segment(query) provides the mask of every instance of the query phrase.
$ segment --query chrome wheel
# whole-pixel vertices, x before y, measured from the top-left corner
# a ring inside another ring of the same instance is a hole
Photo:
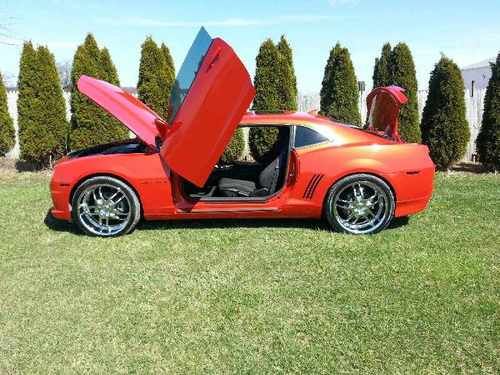
[[[357,234],[373,233],[388,223],[392,215],[393,205],[392,196],[389,196],[388,189],[384,189],[381,185],[368,179],[364,180],[358,179],[343,186],[337,191],[330,202],[331,205],[330,210],[339,226],[346,232]]]
[[[118,186],[111,184],[92,184],[84,189],[79,195],[77,201],[76,213],[82,226],[90,232],[96,235],[103,236],[113,236],[122,231],[129,223],[132,217],[131,202],[124,190]]]

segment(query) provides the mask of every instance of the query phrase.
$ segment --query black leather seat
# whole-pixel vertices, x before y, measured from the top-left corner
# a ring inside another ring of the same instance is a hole
[[[280,178],[282,166],[286,159],[286,153],[283,152],[263,169],[259,175],[257,184],[253,181],[228,178],[221,178],[218,182],[218,189],[221,195],[228,197],[241,197],[266,196],[274,193],[278,184]]]

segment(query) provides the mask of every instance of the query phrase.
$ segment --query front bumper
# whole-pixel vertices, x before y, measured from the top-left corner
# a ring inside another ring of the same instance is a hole
[[[50,184],[51,196],[53,204],[51,211],[52,216],[58,219],[62,220],[71,221],[71,208],[70,201],[71,187],[69,183],[62,182],[57,179],[57,175],[53,173],[52,179]]]

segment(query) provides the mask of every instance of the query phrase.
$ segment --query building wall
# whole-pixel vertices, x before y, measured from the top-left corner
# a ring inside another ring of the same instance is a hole
[[[461,70],[462,76],[464,83],[466,89],[470,91],[481,90],[487,88],[489,80],[492,74],[490,66],[486,66],[482,67],[466,69]]]

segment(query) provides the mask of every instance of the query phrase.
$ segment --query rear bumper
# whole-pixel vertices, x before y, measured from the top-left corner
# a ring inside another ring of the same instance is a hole
[[[435,171],[433,165],[430,167],[424,168],[417,171],[404,171],[392,176],[392,184],[395,191],[396,199],[396,203],[395,216],[398,217],[406,216],[418,213],[426,209],[432,197]]]
[[[401,202],[397,202],[394,217],[402,217],[412,215],[422,211],[426,209],[430,201],[431,196],[423,198],[409,201]]]

